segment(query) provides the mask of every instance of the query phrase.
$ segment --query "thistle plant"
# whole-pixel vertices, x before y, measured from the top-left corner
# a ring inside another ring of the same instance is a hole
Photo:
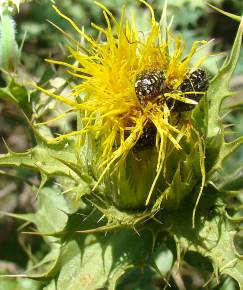
[[[38,208],[34,214],[8,214],[36,225],[36,231],[25,233],[42,236],[51,251],[37,264],[31,266],[23,276],[44,281],[45,289],[126,289],[126,280],[129,273],[135,273],[135,269],[149,271],[149,284],[142,289],[156,289],[153,283],[159,278],[165,285],[169,285],[174,271],[178,271],[185,257],[196,254],[213,266],[206,274],[204,286],[213,289],[225,275],[232,277],[243,290],[243,265],[240,253],[239,231],[242,218],[235,211],[230,216],[226,210],[227,184],[236,182],[232,175],[222,181],[220,173],[223,163],[243,142],[243,137],[226,142],[224,125],[221,112],[223,100],[233,95],[228,88],[230,79],[237,63],[242,39],[243,23],[240,17],[234,17],[240,24],[231,52],[215,76],[209,76],[204,66],[207,55],[193,62],[194,56],[208,43],[204,40],[195,42],[186,54],[184,40],[172,32],[166,22],[166,6],[160,22],[156,21],[153,9],[147,2],[140,0],[151,13],[151,26],[148,32],[138,31],[134,19],[128,20],[123,7],[120,19],[116,19],[110,11],[99,2],[94,2],[103,13],[107,27],[91,24],[99,33],[97,40],[87,34],[55,6],[55,11],[77,31],[81,42],[57,27],[70,43],[68,48],[72,61],[65,62],[53,59],[47,59],[51,64],[65,67],[72,78],[70,93],[65,95],[37,84],[31,84],[38,92],[68,107],[66,111],[54,118],[44,121],[32,117],[29,123],[36,140],[36,146],[23,153],[16,153],[9,149],[7,154],[0,155],[0,166],[26,166],[40,173],[41,183],[37,190]],[[77,128],[68,132],[63,132],[57,136],[46,130],[49,124],[62,118],[66,118],[71,114],[76,116]],[[22,107],[29,120],[30,114]]]

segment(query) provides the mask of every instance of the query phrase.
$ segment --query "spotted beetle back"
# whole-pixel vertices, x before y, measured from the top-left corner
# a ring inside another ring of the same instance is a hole
[[[137,97],[141,104],[142,103],[148,101],[154,101],[152,100],[161,94],[162,94],[164,86],[164,82],[165,78],[163,72],[159,70],[155,70],[153,71],[149,71],[138,75],[136,79],[135,86],[135,90]]]

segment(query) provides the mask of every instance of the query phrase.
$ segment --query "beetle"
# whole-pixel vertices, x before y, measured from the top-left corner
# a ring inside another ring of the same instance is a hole
[[[198,69],[193,72],[180,84],[176,90],[183,93],[183,96],[187,98],[198,102],[201,98],[203,96],[202,92],[206,92],[208,89],[209,84],[209,80],[206,71],[202,69]],[[168,106],[175,112],[183,112],[192,110],[195,106],[194,104],[189,104],[182,101],[174,100],[171,99],[167,101]],[[191,92],[189,93],[187,95],[187,92]]]
[[[154,146],[156,142],[156,138],[157,130],[155,126],[152,122],[148,122],[143,129],[143,133],[142,134],[133,148],[134,152],[137,152],[154,147]]]
[[[147,71],[140,74],[136,77],[135,85],[135,89],[136,95],[138,99],[141,104],[147,101],[152,101],[157,97],[162,94],[164,88],[164,84],[165,78],[164,73],[160,70],[154,70],[150,71]]]

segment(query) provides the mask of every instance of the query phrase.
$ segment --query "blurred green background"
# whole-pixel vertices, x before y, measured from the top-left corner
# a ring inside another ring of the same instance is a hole
[[[18,77],[20,82],[25,79],[42,80],[43,86],[49,78],[62,77],[64,73],[62,68],[58,68],[45,62],[44,58],[66,59],[68,55],[65,48],[66,42],[62,34],[47,21],[51,21],[69,33],[75,35],[74,31],[70,25],[58,16],[51,7],[50,1],[39,0],[21,4],[19,13],[15,12],[14,16],[16,23],[16,37],[19,45],[23,44],[21,55],[21,63],[18,68]],[[176,32],[181,34],[189,48],[194,41],[203,39],[208,40],[215,39],[208,48],[210,53],[215,53],[216,57],[211,57],[206,64],[207,70],[213,75],[223,61],[225,53],[230,49],[236,33],[238,23],[214,11],[206,5],[206,0],[168,0],[168,20],[173,19],[172,26]],[[39,256],[43,256],[48,250],[39,238],[18,234],[21,229],[21,223],[11,218],[0,216],[0,274],[17,274],[23,272],[29,260],[33,261]],[[39,176],[30,170],[20,168],[16,169],[6,168],[0,175],[0,210],[10,212],[30,212],[35,210],[36,204],[36,197],[32,189],[39,185]],[[30,147],[33,143],[33,139],[22,113],[15,104],[0,99],[0,153],[6,153],[6,143],[13,151],[22,152]],[[239,63],[231,83],[232,90],[237,92],[235,96],[224,104],[225,108],[231,107],[231,113],[225,114],[224,118],[227,129],[229,141],[243,134],[243,51],[242,49]],[[56,5],[89,33],[96,37],[97,33],[90,26],[91,22],[101,25],[105,25],[104,18],[100,9],[89,0],[64,0],[56,1]],[[129,17],[133,13],[140,31],[147,31],[149,22],[149,12],[143,4],[133,0],[103,0],[99,1],[108,7],[116,17],[120,15],[122,4],[126,4],[126,12]],[[42,285],[38,282],[33,282],[29,280],[21,279],[22,281],[8,280],[0,282],[0,290],[17,289],[42,289]],[[235,0],[215,0],[210,3],[226,11],[239,15],[243,13],[243,1]],[[235,168],[239,168],[243,161],[243,148],[241,147],[231,159],[225,162],[225,166],[220,174],[230,173],[235,174]],[[163,0],[152,0],[147,2],[152,5],[155,11],[156,19],[160,19],[164,2]],[[0,72],[0,89],[6,85],[4,74]],[[228,283],[225,289],[235,289],[230,287]],[[229,200],[230,206],[235,200]],[[220,51],[224,54],[217,55]]]

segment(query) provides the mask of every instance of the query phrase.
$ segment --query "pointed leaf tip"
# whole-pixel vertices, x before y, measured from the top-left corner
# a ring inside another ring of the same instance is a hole
[[[241,22],[242,17],[239,16],[225,11],[215,6],[210,4],[211,3],[207,3],[208,6],[214,10],[232,19],[233,20],[240,22]]]

